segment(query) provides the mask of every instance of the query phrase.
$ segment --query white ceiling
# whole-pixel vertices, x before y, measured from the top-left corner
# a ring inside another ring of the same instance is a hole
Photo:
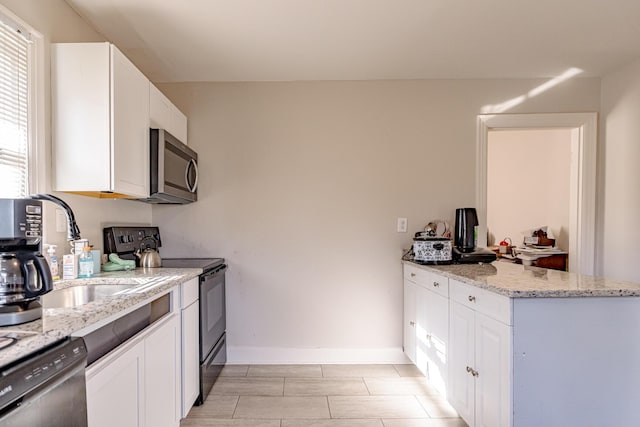
[[[572,68],[583,70],[582,76],[599,76],[640,57],[640,0],[237,0],[65,0],[131,58],[154,82],[210,81],[368,80],[377,79],[468,78],[510,78],[555,77]]]

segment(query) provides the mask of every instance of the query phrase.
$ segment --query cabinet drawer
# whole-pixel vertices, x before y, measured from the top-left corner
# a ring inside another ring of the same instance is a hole
[[[199,281],[197,277],[185,282],[181,285],[181,308],[186,308],[194,302],[198,300],[199,296]]]
[[[416,267],[405,265],[404,268],[404,275],[405,279],[409,280],[424,288],[435,292],[447,298],[449,297],[449,279],[438,274]]]
[[[470,308],[507,325],[512,325],[511,299],[507,297],[473,286],[451,279],[450,282],[450,291],[451,299]]]

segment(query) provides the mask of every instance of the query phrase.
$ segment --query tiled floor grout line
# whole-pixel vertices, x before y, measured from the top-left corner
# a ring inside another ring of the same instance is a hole
[[[326,402],[327,402],[327,406],[329,414],[329,419],[333,419],[333,416],[331,412],[331,408],[329,402],[329,396],[325,396]]]
[[[362,380],[364,384],[366,389],[367,389],[367,392],[369,396],[372,396],[371,392],[365,380],[365,377],[362,377]]]
[[[238,397],[234,406],[234,409],[232,414],[231,419],[233,419],[235,418],[235,414],[238,407],[239,401],[241,396],[238,396]]]

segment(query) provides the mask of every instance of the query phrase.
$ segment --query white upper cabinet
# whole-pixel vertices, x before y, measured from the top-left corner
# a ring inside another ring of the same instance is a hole
[[[150,82],[149,97],[149,111],[151,127],[154,128],[164,129],[186,145],[187,143],[187,118],[160,90]]]
[[[107,43],[64,43],[52,45],[52,91],[54,163],[55,190],[80,193],[100,197],[117,197],[144,198],[149,196],[149,81],[114,45]]]

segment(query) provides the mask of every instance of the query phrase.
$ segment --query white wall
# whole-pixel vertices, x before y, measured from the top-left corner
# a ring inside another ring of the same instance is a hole
[[[402,338],[402,289],[400,257],[403,249],[410,247],[412,235],[432,219],[444,218],[452,222],[455,208],[475,203],[475,161],[476,117],[486,105],[496,105],[525,94],[545,81],[539,80],[436,80],[424,81],[320,82],[210,84],[205,83],[160,85],[170,98],[189,116],[189,143],[199,152],[201,177],[198,203],[179,207],[153,206],[153,220],[163,231],[164,255],[221,256],[228,260],[228,333],[231,362],[368,361],[398,360]],[[600,79],[574,79],[526,101],[507,112],[552,112],[597,111],[600,104]],[[396,232],[396,217],[408,217],[409,234]]]
[[[487,227],[497,245],[504,237],[510,237],[515,245],[522,245],[524,236],[523,231],[537,227],[546,225],[556,238],[556,246],[565,250],[569,250],[569,219],[571,143],[572,129],[542,129],[540,130],[502,130],[489,132],[487,166]]]
[[[640,239],[640,78],[640,60],[604,77],[602,83],[602,107],[601,111],[602,135],[598,154],[599,158],[599,201],[599,239],[597,264],[599,273],[607,277],[616,278],[640,282],[640,269],[637,268]]]
[[[105,39],[81,18],[62,0],[0,0],[0,3],[37,31],[43,35],[44,53],[43,75],[44,89],[43,99],[44,107],[44,115],[41,119],[44,123],[44,139],[39,147],[42,152],[42,173],[39,181],[38,192],[51,192],[51,139],[50,124],[51,120],[50,99],[50,43],[61,42],[80,42],[103,41]],[[57,195],[68,203],[73,209],[83,237],[89,239],[97,248],[102,248],[102,227],[116,223],[147,224],[151,223],[151,207],[143,203],[123,200],[101,200],[80,196],[58,193]],[[66,242],[66,232],[59,233],[55,231],[55,209],[53,204],[44,201],[45,211],[45,242],[60,245],[58,254],[63,247],[68,254],[68,246]]]

